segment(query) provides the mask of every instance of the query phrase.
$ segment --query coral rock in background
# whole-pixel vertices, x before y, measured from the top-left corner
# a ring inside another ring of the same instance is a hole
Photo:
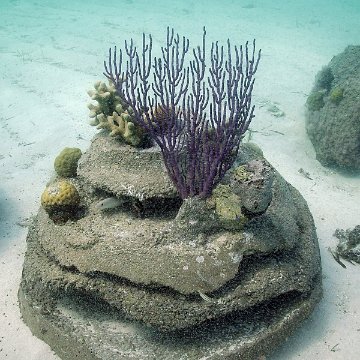
[[[316,152],[316,156],[322,165],[329,166],[349,171],[360,172],[360,46],[348,46],[344,52],[334,57],[327,66],[320,71],[315,80],[315,84],[313,89],[307,100],[306,127],[308,135],[313,144]]]

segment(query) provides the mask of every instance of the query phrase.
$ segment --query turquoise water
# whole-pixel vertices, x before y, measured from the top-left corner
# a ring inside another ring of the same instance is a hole
[[[309,323],[290,342],[270,359],[298,359],[311,358],[316,351],[322,359],[343,359],[344,352],[329,351],[339,341],[349,360],[359,347],[358,340],[351,353],[350,346],[360,326],[359,315],[354,313],[353,302],[342,312],[337,305],[341,299],[348,299],[346,304],[359,294],[354,285],[351,273],[340,273],[327,256],[326,248],[331,245],[331,234],[335,227],[354,227],[354,214],[359,211],[355,201],[359,196],[357,179],[343,179],[336,174],[324,171],[325,185],[321,181],[317,192],[297,178],[297,169],[304,164],[314,171],[322,171],[315,159],[304,130],[304,104],[318,70],[348,45],[358,45],[360,41],[360,1],[354,1],[207,1],[79,1],[56,1],[0,0],[0,168],[0,266],[2,295],[0,305],[0,335],[3,359],[55,359],[49,350],[30,334],[21,321],[16,305],[16,293],[20,276],[26,236],[26,219],[36,212],[39,205],[39,196],[52,174],[52,161],[62,148],[75,145],[85,151],[96,130],[88,125],[87,92],[96,80],[103,80],[103,63],[109,47],[122,45],[125,39],[133,38],[139,44],[143,32],[153,34],[155,52],[165,41],[167,25],[188,37],[193,45],[200,44],[203,25],[207,28],[208,40],[224,42],[229,37],[234,45],[255,38],[263,54],[257,75],[253,101],[257,107],[253,127],[255,140],[263,149],[267,157],[275,166],[305,197],[315,218],[324,262],[325,284],[325,300]],[[318,194],[328,194],[329,202],[337,200],[342,211],[335,213],[322,204],[322,197]],[[268,104],[276,104],[286,114],[286,118],[276,119],[265,110]],[[346,340],[340,330],[347,324],[352,331]],[[31,349],[40,346],[38,353]]]

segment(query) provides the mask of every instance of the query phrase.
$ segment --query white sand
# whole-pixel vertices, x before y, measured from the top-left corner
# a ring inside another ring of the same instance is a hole
[[[100,6],[98,1],[69,1],[1,0],[0,8],[0,236],[0,359],[29,360],[58,359],[47,345],[33,336],[21,320],[17,302],[17,295],[26,243],[26,219],[38,212],[40,194],[52,174],[52,165],[55,157],[65,146],[87,148],[95,130],[87,124],[88,111],[86,105],[88,98],[86,92],[95,80],[102,79],[102,64],[109,46],[122,44],[123,40],[132,36],[138,40],[142,31],[153,33],[155,47],[163,43],[166,26],[170,25],[193,40],[200,41],[203,23],[207,28],[209,40],[218,39],[223,42],[228,37],[239,44],[256,36],[258,46],[264,50],[257,78],[254,100],[257,105],[256,116],[253,123],[253,140],[262,147],[267,158],[289,182],[299,190],[307,201],[316,223],[322,257],[324,298],[311,317],[270,359],[275,360],[310,359],[360,359],[360,289],[359,284],[360,266],[349,266],[345,270],[335,262],[327,250],[328,246],[335,247],[337,239],[332,236],[336,228],[351,228],[360,223],[360,178],[343,176],[323,167],[317,162],[304,128],[304,102],[318,70],[349,44],[358,45],[360,41],[360,6],[357,1],[277,1],[235,1],[119,1],[111,0]],[[280,118],[272,117],[264,105],[276,102],[287,116]],[[312,180],[307,179],[297,171],[301,168],[310,173]]]

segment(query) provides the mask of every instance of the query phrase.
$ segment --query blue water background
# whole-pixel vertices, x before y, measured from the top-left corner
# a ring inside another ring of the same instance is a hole
[[[265,154],[283,174],[293,161],[293,178],[290,173],[287,178],[296,182],[297,169],[301,166],[301,159],[313,154],[304,150],[309,145],[304,129],[304,104],[317,71],[348,45],[360,45],[360,1],[299,0],[275,1],[266,0],[224,1],[134,1],[26,0],[0,0],[0,135],[4,141],[0,141],[0,223],[1,287],[7,289],[9,277],[20,278],[22,257],[25,247],[26,228],[21,225],[39,207],[39,196],[52,173],[52,160],[66,146],[76,146],[85,150],[96,130],[88,125],[87,91],[97,79],[103,80],[103,62],[107,55],[108,48],[115,45],[122,46],[125,39],[133,38],[138,45],[143,32],[153,34],[155,53],[164,44],[167,26],[174,27],[177,32],[188,37],[193,46],[200,44],[203,26],[206,26],[208,42],[219,40],[223,44],[229,37],[234,45],[256,38],[257,46],[262,48],[262,56],[254,92],[254,102],[257,106],[254,128],[259,133],[255,139],[264,149]],[[327,346],[322,339],[306,335],[313,328],[309,326],[303,329],[288,348],[275,354],[271,359],[294,359],[306,353],[301,337],[305,338],[305,346],[310,348],[318,342],[321,349]],[[319,230],[330,236],[336,224],[355,226],[347,221],[346,213],[325,214],[326,225],[320,217],[315,219]],[[328,295],[338,280],[331,277],[332,261],[326,254],[327,235],[319,239],[327,275],[331,276],[324,285]],[[5,314],[16,306],[16,288],[9,288],[11,302],[2,302],[0,306],[0,323],[5,324]],[[328,308],[322,307],[315,317],[319,324],[317,329],[323,336],[332,330],[323,319],[327,316]],[[265,103],[278,104],[287,116],[281,119],[271,118],[264,108]],[[13,348],[9,340],[7,359],[27,359],[26,348]],[[295,127],[303,135],[304,153],[295,148],[290,136]],[[317,210],[316,193],[311,193],[306,186],[300,189],[309,202],[311,209]],[[355,200],[334,191],[333,200],[348,201],[349,212],[355,212]],[[0,332],[10,339],[19,334],[10,326],[0,325]],[[279,129],[289,137],[279,135],[271,143],[266,135],[275,135],[268,129]],[[360,328],[358,315],[348,321],[353,332]],[[329,359],[342,359],[336,353],[329,350]],[[327,303],[333,304],[336,300],[327,295]],[[15,274],[8,271],[14,263],[16,270]],[[360,351],[358,342],[354,347],[354,354]],[[326,173],[335,181],[337,175]],[[335,344],[335,338],[328,348]]]

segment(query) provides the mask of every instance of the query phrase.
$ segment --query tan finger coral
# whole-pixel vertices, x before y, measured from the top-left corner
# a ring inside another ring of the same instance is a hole
[[[88,107],[90,111],[91,125],[95,126],[99,129],[104,129],[109,131],[110,135],[120,137],[124,142],[133,146],[142,146],[146,141],[146,135],[143,129],[134,123],[131,115],[131,111],[118,95],[114,86],[111,82],[107,85],[103,82],[99,81],[94,84],[94,90],[87,91],[89,95],[97,104],[89,104]]]
[[[117,94],[115,87],[111,82],[108,86],[104,82],[98,81],[94,85],[94,90],[89,90],[88,94],[91,98],[93,100],[97,102],[97,104],[89,104],[88,107],[90,111],[89,115],[92,119],[91,125],[97,126],[99,123],[98,115],[102,114],[106,116],[112,115],[113,112],[116,111],[120,113],[124,111],[124,104],[121,99]]]

